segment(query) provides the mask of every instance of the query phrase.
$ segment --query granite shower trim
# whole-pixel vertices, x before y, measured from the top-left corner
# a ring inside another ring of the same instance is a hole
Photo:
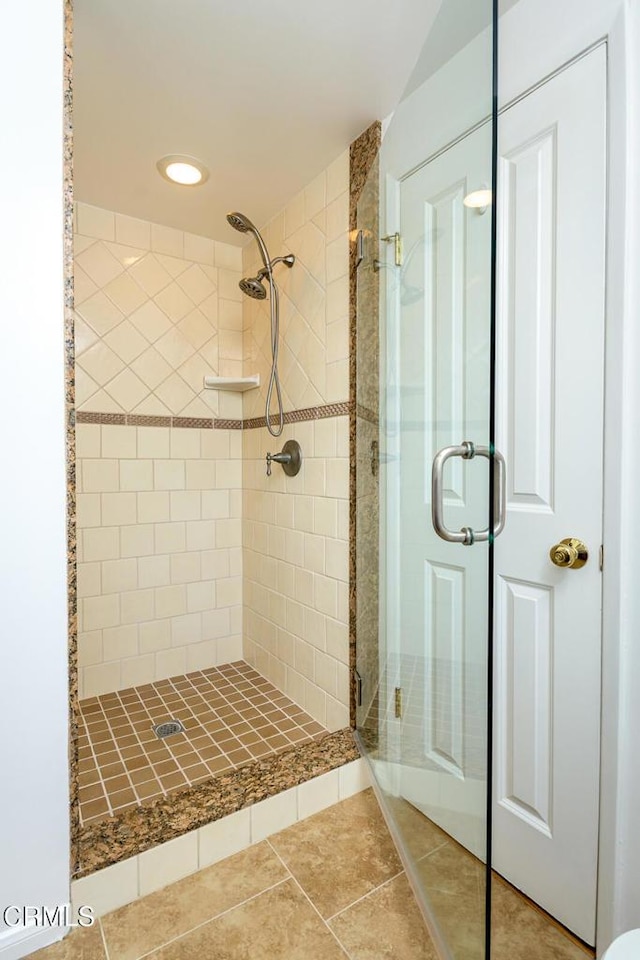
[[[157,416],[116,413],[107,413],[84,411],[77,411],[75,422],[89,424],[142,426],[201,429],[253,429],[266,427],[266,416],[248,419],[193,418],[170,416]],[[350,402],[342,402],[290,411],[284,414],[284,424],[350,415]],[[271,423],[278,423],[278,417],[271,415]]]
[[[64,9],[63,92],[63,245],[64,267],[64,373],[66,440],[67,559],[68,601],[69,744],[70,846],[70,872],[74,874],[79,862],[78,836],[80,828],[78,765],[78,731],[80,718],[78,688],[77,640],[77,561],[76,512],[75,378],[73,238],[73,0],[65,0]]]
[[[175,791],[166,796],[116,816],[97,821],[81,828],[79,835],[79,862],[73,879],[77,879],[131,857],[258,802],[269,798],[359,758],[360,754],[350,729],[345,729],[254,762],[196,785]]]
[[[356,727],[356,625],[357,609],[356,594],[357,584],[356,553],[357,489],[356,485],[357,453],[356,448],[358,407],[357,400],[357,281],[356,244],[355,239],[350,241],[349,256],[349,439],[350,460],[349,481],[349,646],[350,668],[350,721],[352,729]],[[379,153],[381,141],[381,122],[375,121],[350,145],[349,194],[349,235],[354,238],[357,228],[357,205],[374,162]]]
[[[379,424],[379,415],[376,411],[375,412],[360,404],[356,404],[356,417],[363,419],[375,424]]]

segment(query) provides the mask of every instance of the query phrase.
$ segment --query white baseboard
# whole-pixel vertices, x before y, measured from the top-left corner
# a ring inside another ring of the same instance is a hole
[[[62,939],[67,933],[69,928],[65,926],[43,927],[35,928],[25,926],[5,929],[0,935],[0,960],[20,960],[32,953],[48,946]]]

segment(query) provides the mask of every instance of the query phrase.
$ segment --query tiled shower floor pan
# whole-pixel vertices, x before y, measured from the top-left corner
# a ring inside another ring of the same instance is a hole
[[[325,729],[242,660],[240,661],[80,701],[81,720],[79,735],[79,793],[81,823],[86,824],[154,800],[173,791],[202,781],[323,735]],[[185,731],[159,740],[153,727],[171,720],[179,720]]]

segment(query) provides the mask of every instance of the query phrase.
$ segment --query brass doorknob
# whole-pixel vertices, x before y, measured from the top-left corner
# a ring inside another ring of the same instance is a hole
[[[588,551],[585,544],[577,538],[566,538],[551,548],[549,555],[552,562],[558,567],[578,569],[584,566],[588,559]]]

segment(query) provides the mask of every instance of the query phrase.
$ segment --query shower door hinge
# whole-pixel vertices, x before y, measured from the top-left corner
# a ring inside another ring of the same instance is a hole
[[[402,687],[396,687],[395,690],[394,700],[395,708],[395,718],[402,718]]]
[[[357,233],[356,237],[355,254],[355,265],[356,269],[358,268],[364,259],[364,237],[363,232],[360,228]]]
[[[362,678],[358,671],[354,668],[353,672],[355,684],[355,694],[356,706],[362,706],[362,691],[363,685]]]
[[[396,266],[401,266],[403,261],[402,238],[398,231],[396,233],[381,237],[381,241],[389,243],[394,242],[394,258]]]

